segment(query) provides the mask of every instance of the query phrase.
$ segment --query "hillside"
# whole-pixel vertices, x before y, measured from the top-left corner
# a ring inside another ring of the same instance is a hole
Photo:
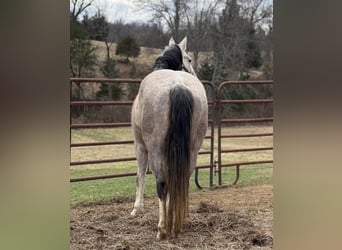
[[[116,78],[139,78],[141,79],[151,72],[152,68],[157,57],[162,53],[162,49],[143,47],[141,47],[140,55],[136,58],[130,58],[130,63],[125,63],[125,58],[115,55],[116,49],[116,44],[112,44],[110,49],[111,55],[116,60],[116,68],[119,72]],[[72,122],[75,123],[98,122],[128,122],[130,119],[130,107],[123,106],[115,108],[111,106],[104,106],[100,108],[94,107],[75,108],[72,112]],[[110,100],[106,93],[106,96],[98,97],[97,95],[101,89],[101,83],[83,83],[81,88],[77,87],[77,85],[73,83],[72,92],[75,100],[77,100],[80,93],[82,93],[82,100]],[[96,46],[96,52],[98,63],[94,77],[104,77],[99,67],[106,57],[106,47],[104,42],[95,41],[91,41],[94,46]],[[138,89],[131,89],[128,84],[124,83],[120,85],[123,92],[119,100],[130,100],[134,94]],[[259,80],[264,78],[262,71],[253,70],[249,72],[250,76],[250,80]],[[212,52],[201,52],[199,56],[199,66],[207,57],[211,57]],[[191,52],[187,53],[191,56],[193,56]]]
[[[163,50],[155,48],[141,47],[140,55],[136,58],[130,58],[130,63],[128,64],[122,62],[123,58],[120,56],[115,55],[116,48],[116,44],[114,42],[110,49],[112,57],[118,62],[116,66],[119,71],[118,78],[131,78],[130,73],[132,65],[135,65],[136,69],[140,72],[135,78],[142,78],[151,71],[156,58],[161,54]],[[104,61],[106,54],[106,48],[104,42],[96,41],[92,41],[92,44],[97,47],[96,53],[99,61]],[[208,57],[209,57],[213,54],[210,52],[201,52],[199,58],[199,65]],[[97,72],[95,76],[102,77],[101,72]],[[192,56],[192,52],[188,52],[189,55]]]
[[[124,58],[121,56],[115,55],[117,45],[113,43],[110,49],[111,55],[116,61],[116,68],[119,72],[118,73],[117,78],[144,78],[147,74],[151,72],[152,68],[157,57],[162,53],[163,49],[145,47],[141,47],[140,55],[135,58],[131,58],[129,63],[124,62]],[[106,47],[104,42],[96,41],[90,41],[96,48],[96,52],[98,63],[98,65],[95,72],[94,77],[104,77],[99,67],[105,59],[106,53]],[[96,94],[100,89],[100,84],[89,83],[84,83],[82,90],[84,98],[89,100],[96,99]],[[252,70],[250,72],[250,80],[254,80],[263,79],[263,75],[262,71]],[[210,58],[212,56],[212,52],[201,52],[199,55],[199,66],[206,58]],[[122,86],[123,90],[127,92],[127,87],[125,84]],[[73,87],[73,93],[76,94],[77,89],[75,85]],[[188,50],[188,54],[193,57],[193,53]],[[123,96],[121,97],[125,99],[127,97]]]

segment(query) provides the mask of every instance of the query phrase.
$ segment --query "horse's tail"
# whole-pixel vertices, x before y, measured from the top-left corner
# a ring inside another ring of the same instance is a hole
[[[166,144],[166,161],[168,169],[167,187],[167,191],[169,198],[169,202],[167,214],[167,229],[170,234],[173,228],[176,237],[181,230],[188,210],[189,177],[190,179],[190,144],[191,124],[193,109],[193,97],[191,92],[184,87],[178,86],[170,90],[169,129],[165,140]]]

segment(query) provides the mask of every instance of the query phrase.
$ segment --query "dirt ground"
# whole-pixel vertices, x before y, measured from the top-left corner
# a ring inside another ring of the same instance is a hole
[[[158,197],[150,197],[145,199],[143,213],[133,218],[129,217],[133,204],[133,199],[114,199],[109,202],[97,203],[71,209],[70,221],[70,249],[200,249],[273,249],[272,220],[273,216],[272,193],[272,185],[262,185],[264,186],[218,188],[190,193],[189,216],[186,221],[184,231],[176,238],[171,238],[161,241],[156,240],[158,217]]]

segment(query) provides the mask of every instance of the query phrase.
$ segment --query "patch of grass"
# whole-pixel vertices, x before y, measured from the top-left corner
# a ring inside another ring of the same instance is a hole
[[[85,203],[110,200],[114,197],[124,197],[135,198],[135,190],[136,176],[132,177],[116,178],[111,179],[88,181],[83,182],[71,183],[70,194],[70,203],[72,207],[74,207]],[[240,169],[240,178],[237,184],[239,186],[246,186],[267,184],[271,184],[272,182],[273,169],[271,164],[261,165],[242,166]],[[95,169],[71,171],[73,177],[112,174],[115,172],[109,168],[104,168],[102,169]],[[236,177],[235,168],[223,168],[222,183],[224,185],[233,183]],[[155,179],[153,175],[147,175],[146,181],[145,192],[145,196],[156,196]],[[205,169],[201,169],[199,172],[199,176],[198,180],[200,185],[203,187],[209,187],[209,170]],[[195,192],[199,190],[195,184],[195,177],[193,173],[190,179],[190,192]],[[213,182],[214,186],[218,184],[218,176],[214,174]]]
[[[135,195],[135,189],[136,177],[118,178],[70,183],[70,203],[72,207],[85,203],[109,200],[115,197],[129,197],[133,198]],[[127,157],[134,157],[134,145],[117,145],[115,146],[106,146],[74,148],[71,151],[71,161],[78,161],[98,159],[118,158]],[[71,178],[136,172],[136,161],[75,166],[70,167],[70,176]],[[76,130],[72,131],[72,142],[86,142],[120,140],[132,140],[131,128],[112,128],[110,129],[92,129]],[[272,164],[261,164],[259,165],[241,166],[238,186],[245,186],[267,184],[272,184],[273,169]],[[272,146],[272,137],[265,137],[263,138],[223,139],[222,143],[222,148],[265,147]],[[222,162],[226,163],[256,160],[267,160],[272,159],[272,151],[263,151],[261,152],[251,152],[222,154]],[[251,127],[243,127],[223,128],[223,134],[272,132],[272,127],[267,126]],[[231,184],[235,179],[235,168],[222,168],[222,184]],[[147,196],[156,195],[155,181],[154,176],[148,175],[146,180],[145,195]],[[209,187],[209,169],[199,169],[199,184],[204,187]],[[199,155],[198,160],[198,165],[209,165],[209,155]],[[190,181],[190,191],[194,192],[198,190],[195,184],[193,174]],[[205,140],[201,150],[210,150],[209,140]],[[218,186],[218,177],[216,173],[214,176],[213,184]],[[217,144],[215,144],[215,160],[217,160]]]
[[[237,183],[238,186],[250,186],[255,185],[272,184],[273,168],[271,164],[262,164],[258,165],[254,165],[242,166],[240,168],[240,176]],[[230,168],[223,168],[222,171],[222,185],[231,184],[235,181],[236,175],[236,170],[235,166]]]
[[[135,197],[135,189],[136,177],[125,177],[123,178],[118,178],[99,180],[71,183],[70,194],[70,201],[72,207],[82,204],[91,202],[111,200],[114,197]],[[155,187],[153,177],[152,175],[148,175],[146,179],[146,183],[145,192],[146,195],[153,195],[155,192]]]
[[[73,143],[76,142],[88,142],[101,141],[122,140],[128,140],[133,138],[133,134],[131,128],[127,127],[124,127],[120,128],[107,128],[85,129],[76,129],[72,131],[71,138]]]

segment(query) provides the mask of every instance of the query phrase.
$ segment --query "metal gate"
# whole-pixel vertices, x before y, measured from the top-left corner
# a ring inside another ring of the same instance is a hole
[[[214,85],[208,81],[202,81],[207,93],[209,110],[208,125],[208,132],[205,140],[209,141],[209,150],[200,149],[199,155],[208,155],[207,164],[196,166],[195,170],[194,179],[195,183],[198,188],[202,188],[199,179],[200,170],[205,169],[209,169],[209,175],[208,186],[211,187],[214,185],[214,175],[218,175],[218,185],[222,185],[222,168],[229,167],[236,167],[236,177],[234,183],[235,185],[240,177],[240,165],[247,165],[265,163],[272,163],[274,160],[270,160],[247,162],[240,162],[225,164],[222,160],[222,155],[228,153],[267,150],[272,150],[274,147],[259,148],[222,149],[221,140],[227,138],[250,137],[273,136],[273,133],[261,134],[242,134],[228,135],[222,134],[222,127],[226,124],[248,123],[267,122],[273,121],[272,117],[262,118],[236,119],[225,119],[222,112],[224,105],[239,103],[253,103],[257,104],[264,103],[273,103],[272,99],[235,100],[225,100],[222,96],[222,91],[226,86],[240,84],[240,85],[253,84],[273,84],[273,81],[238,81],[232,82],[230,81],[221,83],[217,89],[217,92]],[[77,106],[104,106],[108,105],[115,106],[132,106],[133,101],[72,101],[72,84],[80,85],[86,83],[135,84],[139,84],[142,79],[118,79],[96,78],[70,78],[70,109]],[[82,143],[72,143],[71,138],[72,130],[80,129],[131,127],[131,122],[103,123],[97,123],[73,124],[70,110],[70,148],[103,146],[108,145],[114,145],[133,144],[133,138],[130,140],[112,141],[100,142],[102,141]],[[128,157],[126,158],[118,158],[97,160],[75,161],[70,161],[70,166],[78,166],[90,164],[113,163],[135,161],[136,157]],[[131,176],[135,176],[136,172],[130,173],[114,174],[95,176],[90,176],[75,178],[71,178],[69,182],[76,182],[103,179],[124,177]],[[215,161],[215,127],[217,127],[218,136],[217,143],[217,161]],[[149,170],[147,174],[152,174]]]
[[[239,104],[252,104],[257,105],[269,103],[273,104],[273,98],[263,99],[224,99],[223,94],[223,90],[228,87],[235,85],[239,85],[243,87],[254,85],[273,85],[273,81],[225,81],[220,84],[217,90],[216,100],[217,122],[217,129],[218,133],[217,146],[217,165],[218,181],[218,185],[222,185],[222,168],[235,167],[235,179],[232,185],[234,185],[238,182],[240,175],[240,166],[254,165],[258,164],[273,163],[273,159],[264,159],[256,161],[239,161],[231,163],[224,163],[221,157],[225,154],[230,154],[244,152],[262,151],[273,150],[273,147],[260,147],[228,148],[222,148],[222,140],[228,138],[249,138],[253,137],[258,138],[268,136],[273,136],[273,133],[261,133],[223,134],[222,129],[223,125],[246,124],[253,124],[264,123],[273,121],[273,117],[258,117],[234,119],[228,119],[223,116],[224,105]]]

